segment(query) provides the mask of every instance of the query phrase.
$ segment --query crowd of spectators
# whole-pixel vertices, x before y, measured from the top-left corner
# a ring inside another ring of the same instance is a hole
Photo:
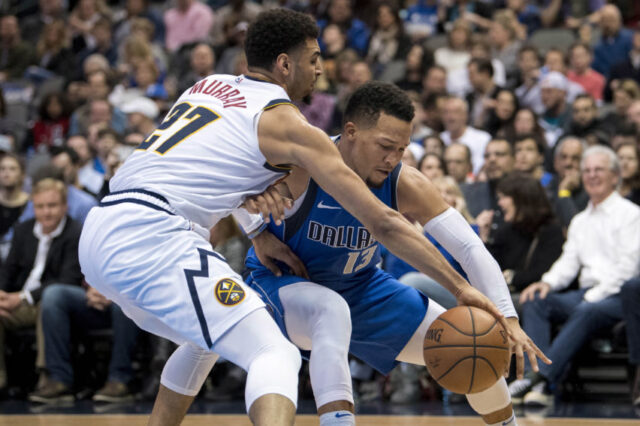
[[[446,200],[463,213],[499,263],[525,326],[539,346],[557,356],[550,332],[552,323],[568,323],[560,332],[573,337],[574,352],[598,330],[582,326],[585,337],[577,338],[575,321],[604,317],[592,313],[604,306],[617,312],[598,325],[626,319],[630,362],[635,373],[632,390],[634,404],[640,405],[640,320],[638,316],[640,257],[638,232],[640,193],[640,3],[631,1],[579,0],[261,0],[13,0],[0,3],[0,342],[6,330],[36,329],[38,383],[28,398],[41,403],[72,396],[75,382],[70,360],[71,329],[115,328],[112,355],[106,385],[93,396],[99,402],[131,399],[131,358],[138,332],[120,311],[82,279],[73,245],[86,214],[108,191],[108,181],[123,161],[153,131],[182,92],[211,73],[243,74],[247,69],[242,46],[248,25],[266,8],[286,7],[310,13],[317,19],[324,72],[310,101],[298,105],[309,121],[332,135],[339,130],[346,100],[357,87],[372,78],[392,82],[408,92],[416,109],[411,143],[402,161],[417,168],[437,184]],[[521,399],[547,404],[549,399],[522,395],[523,389],[547,396],[558,387],[572,356],[562,349],[565,360],[511,388]],[[246,242],[229,219],[212,232],[212,243],[240,269]],[[384,265],[397,276],[412,273],[405,281],[437,296],[437,284],[388,256]],[[6,396],[9,385],[4,364],[4,345],[0,345],[0,395]],[[155,377],[163,355],[170,351],[157,349],[151,366]],[[392,400],[404,403],[418,394],[402,390]],[[612,231],[591,235],[585,243],[586,234],[609,223]]]

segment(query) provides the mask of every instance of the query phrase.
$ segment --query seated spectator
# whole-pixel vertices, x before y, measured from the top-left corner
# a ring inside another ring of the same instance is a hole
[[[626,282],[622,287],[620,293],[620,298],[622,301],[623,317],[626,322],[626,328],[627,340],[629,351],[629,363],[633,369],[630,377],[631,389],[631,399],[634,406],[640,407],[640,310],[637,309],[640,304],[640,278],[637,277]]]
[[[452,28],[447,34],[447,46],[441,47],[435,50],[434,55],[435,63],[445,68],[448,75],[466,67],[471,57],[470,52],[470,48],[471,32],[469,24],[461,20],[455,22]]]
[[[487,145],[484,156],[485,163],[484,170],[487,180],[464,185],[460,186],[471,214],[478,222],[487,221],[494,227],[502,222],[502,214],[498,206],[496,189],[498,181],[513,170],[514,160],[512,145],[506,140],[502,139],[492,139]],[[483,219],[478,215],[483,214]]]
[[[471,161],[473,165],[472,173],[476,174],[482,169],[485,148],[491,137],[488,133],[467,125],[469,112],[467,103],[461,99],[452,97],[447,100],[444,106],[443,115],[443,120],[445,131],[439,135],[447,146],[454,142],[462,143],[468,147],[471,153]]]
[[[166,48],[171,52],[177,51],[182,45],[195,42],[206,40],[212,27],[215,17],[214,13],[209,6],[196,0],[179,0],[175,2],[176,6],[168,9],[164,13],[164,23],[166,31],[165,42]]]
[[[86,108],[79,108],[74,111],[71,117],[69,133],[73,135],[81,133],[87,134],[91,125],[100,124],[110,127],[119,133],[124,133],[126,126],[126,115],[118,108],[111,105],[107,99],[92,99],[86,104]]]
[[[436,154],[432,153],[425,153],[417,164],[417,169],[428,178],[433,181],[435,179],[445,176],[445,165],[442,157]]]
[[[514,90],[522,107],[531,108],[536,114],[540,114],[544,111],[544,107],[541,102],[540,97],[540,90],[539,83],[542,72],[541,69],[541,59],[537,48],[529,45],[525,45],[518,51],[518,66],[520,85]]]
[[[419,0],[406,9],[406,14],[404,24],[405,29],[410,37],[414,40],[422,40],[433,34],[437,31],[438,17],[438,0]]]
[[[453,178],[458,185],[473,181],[471,156],[471,152],[468,146],[460,143],[452,143],[446,148],[443,156],[447,175]]]
[[[495,99],[498,92],[501,88],[495,85],[493,78],[493,67],[489,60],[479,59],[474,58],[469,61],[467,68],[472,91],[466,97],[469,106],[470,124],[477,128],[486,129],[492,108],[495,104]]]
[[[493,81],[496,86],[503,87],[507,84],[504,66],[500,60],[492,58],[490,45],[482,39],[475,39],[471,45],[470,52],[470,60],[475,59],[485,61],[490,61],[493,68]],[[447,74],[447,78],[446,89],[451,96],[464,97],[473,90],[469,77],[468,66],[466,66],[457,70]]]
[[[72,148],[62,146],[64,147],[54,147],[51,151],[51,164],[62,171],[65,184],[72,186],[85,192],[94,197],[98,194],[82,186],[79,181],[78,176],[78,172],[80,164],[80,159],[77,153]]]
[[[445,148],[444,142],[436,135],[428,135],[422,142],[423,147],[424,145],[425,154],[431,153],[436,155],[441,158],[443,157]]]
[[[635,126],[636,132],[640,137],[640,99],[633,101],[627,110],[627,122]]]
[[[67,27],[65,21],[60,20],[56,20],[47,24],[44,28],[41,36],[36,45],[36,49],[37,63],[39,68],[31,73],[34,77],[38,77],[43,80],[55,76],[63,77],[66,81],[73,74],[76,62],[73,54],[69,46],[69,40],[67,34]]]
[[[554,154],[554,168],[556,176],[547,189],[549,194],[557,216],[564,229],[568,228],[569,224],[575,215],[586,208],[589,198],[582,185],[582,180],[580,174],[580,163],[583,153],[586,148],[586,143],[581,139],[571,136],[567,136],[559,141]]]
[[[93,329],[113,328],[113,338],[107,383],[93,395],[93,401],[113,403],[132,401],[134,396],[128,386],[133,377],[132,356],[139,330],[132,320],[125,315],[120,308],[92,287],[88,286],[84,288],[80,286],[61,283],[48,286],[42,294],[41,307],[41,327],[44,338],[45,350],[45,367],[48,375],[45,385],[28,395],[31,402],[49,403],[73,400],[73,366],[71,362],[72,335],[82,335]]]
[[[605,84],[604,76],[591,68],[592,56],[592,51],[590,46],[584,43],[577,43],[572,45],[569,51],[570,64],[570,68],[567,73],[567,78],[571,81],[580,84],[586,93],[590,95],[596,101],[601,102],[603,98],[603,92]]]
[[[4,357],[5,342],[4,344],[5,331],[28,327],[35,327],[38,314],[38,307],[44,289],[53,284],[61,283],[79,286],[82,280],[82,275],[78,259],[78,244],[82,225],[67,216],[66,189],[62,182],[51,179],[44,179],[34,185],[32,192],[35,218],[22,223],[16,226],[9,254],[5,263],[0,270],[0,309],[3,314],[0,318],[0,389],[7,386],[7,378]],[[44,368],[44,343],[40,327],[36,329],[38,352],[36,368]]]
[[[516,171],[503,177],[497,185],[498,202],[505,221],[497,227],[490,242],[487,247],[500,266],[511,291],[518,293],[530,284],[539,281],[543,273],[547,271],[561,254],[564,240],[561,226],[557,221],[545,192],[538,180]],[[487,232],[480,229],[481,236]]]
[[[541,365],[539,374],[529,370],[524,379],[514,381],[510,385],[510,391],[514,402],[548,405],[553,402],[553,392],[557,387],[568,365],[582,346],[600,330],[606,330],[622,319],[622,302],[619,296],[620,289],[624,282],[638,275],[640,263],[640,207],[621,197],[616,191],[620,175],[620,166],[615,154],[609,147],[593,146],[585,151],[581,164],[582,181],[590,199],[587,209],[575,216],[570,225],[566,242],[560,257],[540,281],[530,285],[521,294],[523,329],[549,358],[554,362],[550,365]],[[567,288],[579,274],[580,289],[559,292]],[[551,325],[564,322],[556,338],[551,339]]]
[[[320,30],[320,37],[319,42],[321,50],[324,54],[325,45],[322,41],[322,35],[326,27],[331,24],[337,24],[347,35],[347,46],[357,51],[360,56],[365,58],[370,35],[370,30],[363,21],[353,17],[352,5],[350,0],[330,0],[329,6],[327,11],[328,18],[319,20],[317,24]]]
[[[492,137],[500,137],[509,140],[513,140],[515,136],[514,120],[519,108],[518,100],[514,92],[507,89],[501,89],[496,93],[495,102],[491,102],[487,105],[488,113],[485,129],[490,133]]]
[[[550,48],[545,55],[544,66],[547,72],[557,72],[567,77],[568,68],[567,70],[568,60],[567,56],[563,50],[556,48]],[[567,80],[566,84],[567,90],[567,101],[571,104],[578,95],[585,93],[584,88],[579,84],[568,79]]]
[[[533,4],[531,2],[523,0],[507,0],[506,4],[507,8],[513,11],[516,15],[520,23],[526,27],[526,32],[529,36],[538,29],[541,28],[541,23],[540,10],[537,5]]]
[[[97,194],[102,187],[104,178],[104,173],[99,172],[94,166],[94,162],[98,160],[93,155],[87,139],[84,135],[79,134],[71,136],[67,139],[66,146],[75,151],[79,158],[78,180],[80,185],[86,188],[91,192]]]
[[[263,6],[252,1],[240,0],[234,0],[216,10],[216,18],[211,28],[210,35],[211,42],[215,46],[219,46],[226,43],[226,35],[224,27],[226,22],[233,20],[240,22],[252,23],[263,10]]]
[[[592,68],[607,78],[609,78],[611,67],[616,64],[627,59],[632,46],[632,32],[622,27],[622,21],[620,11],[617,6],[610,4],[603,7],[600,11],[600,19],[599,24],[601,32],[601,37],[595,46]]]
[[[182,94],[182,93],[198,81],[214,73],[216,60],[214,52],[210,45],[203,43],[198,43],[193,48],[190,55],[190,67],[186,75],[180,77],[178,84],[178,95]]]
[[[531,135],[524,135],[516,138],[514,145],[514,159],[515,157],[514,169],[534,178],[539,181],[544,188],[548,187],[553,178],[552,174],[544,170],[543,166],[546,146],[544,141],[536,138]]]
[[[618,191],[620,195],[628,199],[636,204],[640,205],[640,152],[637,143],[626,143],[616,147],[616,153],[620,162],[621,172],[621,182]]]
[[[112,67],[115,66],[118,58],[118,46],[114,44],[112,30],[112,24],[110,19],[105,16],[102,16],[94,23],[90,31],[92,39],[91,44],[87,46],[79,52],[77,54],[77,58],[80,63],[87,57],[93,54],[100,54],[104,56]]]
[[[78,53],[85,49],[90,48],[95,44],[95,40],[92,31],[96,23],[103,18],[110,18],[111,13],[103,0],[79,0],[69,15],[68,25],[71,31],[72,43],[72,49],[74,53]]]
[[[156,120],[159,114],[159,110],[157,104],[152,100],[146,97],[141,96],[130,100],[123,104],[121,109],[127,116],[127,127],[126,131],[130,133],[132,132],[141,133],[145,135],[149,135],[156,129]]]
[[[35,121],[31,130],[32,140],[30,144],[36,152],[44,152],[54,146],[61,146],[68,134],[71,109],[63,92],[53,92],[48,94],[43,98],[39,108],[39,119]]]
[[[146,19],[152,24],[153,32],[152,36],[155,42],[164,43],[165,30],[162,18],[159,12],[150,6],[149,0],[127,0],[122,15],[117,18],[114,27],[114,41],[116,45],[121,45],[124,40],[130,35],[133,30],[132,28],[136,19]]]
[[[571,111],[567,98],[567,91],[568,85],[566,77],[562,74],[558,72],[550,72],[541,80],[541,100],[545,110],[541,118],[541,124],[546,131],[554,135],[556,140],[562,134],[564,127],[569,123]]]
[[[0,82],[22,78],[24,73],[28,66],[36,63],[36,59],[34,49],[27,43],[21,40],[20,30],[17,18],[11,14],[0,17]]]
[[[29,200],[29,194],[24,192],[23,188],[25,173],[24,164],[16,154],[4,153],[0,158],[0,265],[4,262],[9,252],[11,240],[13,236],[13,228],[26,206]]]
[[[602,121],[605,131],[611,136],[615,135],[622,128],[628,124],[627,119],[627,112],[633,101],[640,99],[640,88],[636,81],[629,79],[622,79],[617,82],[615,90],[613,90],[613,103],[614,109],[606,115]]]
[[[21,18],[21,24],[20,24],[24,40],[33,45],[35,45],[40,38],[40,36],[45,26],[49,23],[56,20],[66,21],[66,3],[61,0],[38,0],[38,12],[33,14],[28,15]]]
[[[493,57],[501,61],[507,73],[506,78],[507,80],[506,87],[514,87],[517,75],[517,69],[518,53],[523,43],[517,38],[517,27],[509,11],[503,10],[495,12],[489,31],[489,37],[494,48]]]
[[[631,79],[640,85],[640,26],[636,26],[633,35],[631,48],[627,56],[623,58],[620,62],[613,64],[606,85],[604,92],[604,97],[605,101],[611,101],[612,92],[618,88],[622,80],[627,79]]]
[[[587,94],[577,96],[571,107],[571,120],[565,125],[565,134],[587,139],[587,143],[591,145],[590,136],[594,135],[597,140],[605,142],[609,139],[607,133],[598,117],[598,109],[594,98]]]
[[[66,211],[69,216],[76,221],[83,223],[87,216],[91,208],[97,205],[97,199],[73,185],[68,184],[66,187]],[[38,168],[32,179],[36,186],[39,181],[50,178],[64,182],[64,171],[50,164]],[[35,213],[33,200],[30,200],[20,216],[19,222],[23,222],[29,220],[34,217]]]
[[[411,45],[411,41],[404,31],[399,12],[392,2],[388,1],[383,1],[378,3],[376,20],[372,30],[373,31],[367,52],[366,58],[372,66],[376,77],[383,75],[386,67],[393,61],[403,61],[407,55]]]
[[[395,84],[405,91],[412,91],[420,94],[424,89],[422,85],[426,70],[430,68],[433,64],[433,57],[430,51],[422,44],[413,44],[408,52],[404,66],[404,73],[403,77],[395,81]]]
[[[422,89],[421,97],[426,100],[429,96],[436,95],[445,95],[447,92],[447,72],[445,68],[439,65],[433,65],[427,69],[422,80]]]

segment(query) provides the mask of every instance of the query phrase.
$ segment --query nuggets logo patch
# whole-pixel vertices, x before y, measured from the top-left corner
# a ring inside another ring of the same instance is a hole
[[[245,296],[245,292],[241,286],[237,283],[231,279],[226,278],[221,280],[216,284],[215,289],[215,296],[218,301],[222,304],[226,306],[234,306],[240,303],[244,300]]]

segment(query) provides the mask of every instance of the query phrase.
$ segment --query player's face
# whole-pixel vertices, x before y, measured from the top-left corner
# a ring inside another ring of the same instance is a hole
[[[402,159],[403,154],[410,141],[411,127],[410,123],[389,115],[381,113],[376,125],[368,129],[356,129],[353,157],[350,163],[354,165],[354,170],[370,187],[379,187]]]
[[[292,55],[292,69],[288,86],[289,96],[294,100],[299,100],[311,95],[316,81],[319,75],[322,74],[322,70],[319,46],[316,39],[308,39],[302,47]]]

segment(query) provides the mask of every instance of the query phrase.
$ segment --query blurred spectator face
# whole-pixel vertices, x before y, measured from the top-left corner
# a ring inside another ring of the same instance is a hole
[[[541,100],[546,109],[550,110],[554,109],[558,107],[564,102],[566,94],[565,90],[554,88],[541,88]]]
[[[597,109],[595,103],[592,99],[584,97],[580,97],[574,101],[572,108],[573,113],[572,118],[575,123],[582,127],[586,127],[593,122],[596,117],[597,113]]]
[[[511,146],[508,141],[499,139],[494,139],[487,144],[484,155],[484,170],[486,175],[489,180],[496,180],[501,178],[505,175],[513,170],[514,164],[514,159]]]
[[[197,74],[202,76],[212,74],[215,64],[215,60],[213,51],[210,47],[205,44],[198,44],[193,50],[191,54],[191,67],[193,71]]]
[[[359,61],[353,64],[351,72],[350,85],[354,90],[372,79],[372,74],[368,64],[364,61]]]
[[[484,59],[491,60],[491,52],[489,47],[487,44],[478,42],[473,44],[470,53],[472,58]]]
[[[540,67],[540,63],[537,53],[527,50],[522,52],[519,56],[518,60],[518,64],[521,74],[524,76],[528,75],[531,72],[538,69]]]
[[[459,28],[454,28],[451,32],[449,36],[450,38],[451,48],[457,50],[464,50],[467,48],[468,40],[468,33],[466,29],[458,27]]]
[[[546,53],[545,60],[545,65],[549,71],[555,71],[564,74],[566,69],[565,62],[564,54],[561,52],[553,50]]]
[[[524,171],[522,172],[530,173],[534,172],[543,162],[543,156],[538,150],[535,140],[530,138],[516,142],[514,150],[515,163],[514,166],[515,170]]]
[[[19,29],[18,22],[16,16],[8,15],[0,18],[0,38],[6,43],[10,43],[16,40],[19,36]]]
[[[57,13],[62,10],[62,0],[39,0],[39,8],[41,13],[45,15],[52,15]]]
[[[610,141],[610,145],[612,149],[617,150],[620,146],[628,144],[633,145],[637,144],[637,139],[635,135],[623,134],[616,134],[611,137]]]
[[[330,18],[331,22],[340,24],[347,23],[351,18],[351,6],[349,0],[333,0],[330,5],[328,11]]]
[[[153,63],[149,63],[145,61],[138,64],[135,69],[135,79],[139,87],[143,89],[155,83],[157,79],[158,75],[157,70]]]
[[[434,186],[439,190],[442,197],[445,202],[452,207],[457,209],[461,206],[458,205],[465,200],[460,199],[461,196],[459,187],[456,182],[452,181],[451,177],[444,177],[440,178],[436,178],[433,182]]]
[[[342,31],[338,25],[333,24],[329,24],[325,29],[322,34],[323,41],[327,47],[328,53],[332,54],[336,54],[343,50],[346,44],[346,35]]]
[[[91,153],[89,148],[89,144],[87,140],[84,136],[80,135],[75,135],[68,138],[66,145],[77,153],[80,159],[80,164],[83,165],[87,163],[91,158]]]
[[[455,133],[465,128],[468,117],[465,101],[458,98],[451,98],[445,103],[443,113],[443,122],[446,130]]]
[[[534,131],[536,122],[535,123],[536,118],[530,110],[524,109],[520,109],[516,114],[514,120],[514,128],[517,135],[523,135],[521,134],[531,133]]]
[[[583,46],[577,44],[571,51],[570,56],[571,66],[576,72],[581,73],[585,71],[589,68],[592,61],[591,53]]]
[[[61,46],[65,41],[65,35],[66,28],[64,21],[57,20],[48,24],[44,27],[42,36],[45,42],[45,46],[50,49],[55,48]]]
[[[505,121],[510,120],[513,116],[515,112],[515,99],[513,94],[508,91],[503,90],[498,93],[496,100],[496,104],[495,111],[496,115],[500,120]]]
[[[77,166],[73,164],[71,158],[68,154],[64,152],[52,157],[51,161],[54,166],[63,171],[65,183],[70,184],[75,184],[77,177]]]
[[[447,75],[445,70],[435,67],[431,67],[428,71],[425,76],[423,83],[424,92],[429,93],[446,93],[446,85]]]
[[[176,0],[176,7],[181,10],[187,10],[193,1],[194,0]]]
[[[32,196],[35,219],[42,227],[43,234],[49,234],[58,226],[66,214],[67,210],[67,206],[63,199],[62,194],[56,190],[52,189],[43,191]]]
[[[492,43],[500,47],[505,45],[510,40],[510,35],[506,28],[501,24],[494,21],[491,25],[489,32],[489,37]]]
[[[427,155],[422,162],[420,168],[420,172],[424,175],[431,180],[440,177],[444,177],[444,171],[441,166],[441,163],[436,156],[432,155]]]
[[[114,147],[118,145],[118,141],[110,134],[106,134],[97,139],[97,153],[100,158],[107,158],[108,154],[114,149]]]
[[[425,150],[425,154],[434,154],[438,156],[438,157],[442,157],[444,152],[444,146],[441,140],[437,137],[430,136],[425,138],[423,142]]]
[[[389,29],[394,25],[395,21],[395,17],[393,12],[389,6],[384,4],[378,8],[377,21],[378,27],[383,30]]]
[[[472,170],[472,166],[470,160],[468,150],[461,144],[454,143],[446,148],[444,155],[444,159],[447,170],[449,176],[453,177],[458,183],[464,182],[466,178]]]
[[[621,171],[621,177],[626,180],[632,178],[638,174],[639,166],[639,160],[637,156],[637,152],[633,145],[624,145],[619,147],[617,151],[617,155],[619,159],[620,163]]]
[[[513,222],[516,216],[516,207],[513,198],[498,192],[497,195],[497,203],[503,213],[505,222]]]
[[[407,71],[416,70],[420,70],[422,66],[422,63],[424,52],[423,48],[419,45],[413,45],[410,50],[407,56],[406,61],[406,67]]]
[[[623,116],[627,114],[627,111],[633,100],[627,91],[618,89],[614,91],[613,96],[613,102],[615,107],[616,113]]]
[[[77,7],[80,17],[84,19],[88,19],[92,17],[96,12],[97,14],[97,9],[96,0],[80,0]]]
[[[580,168],[580,162],[583,151],[582,143],[577,139],[567,139],[562,144],[558,153],[556,153],[554,160],[554,168],[561,181],[570,172],[577,172]]]
[[[52,120],[56,120],[62,116],[63,111],[63,107],[60,101],[60,98],[56,96],[53,96],[49,98],[46,109],[48,115]]]
[[[129,16],[136,16],[142,13],[145,9],[145,4],[144,0],[127,0],[126,5],[126,9]]]
[[[640,130],[640,101],[634,101],[629,107],[627,111],[627,117],[628,121],[635,124],[638,130]]]
[[[110,24],[106,21],[99,21],[92,30],[92,34],[98,46],[109,46],[112,41],[112,33]]]
[[[107,81],[107,77],[104,72],[98,71],[99,72],[94,72],[88,76],[88,94],[91,99],[106,99],[110,92],[110,88]]]
[[[602,33],[602,37],[610,37],[616,35],[620,29],[621,25],[621,17],[619,9],[613,5],[605,5],[600,10],[600,26]]]
[[[21,166],[17,160],[10,156],[4,156],[0,161],[0,187],[10,191],[22,186],[24,175]]]
[[[107,72],[110,68],[108,61],[103,55],[99,54],[92,54],[84,61],[83,66],[83,71],[85,76],[89,76],[91,74],[96,71],[102,71]]]
[[[483,91],[487,84],[492,79],[488,73],[484,73],[479,71],[477,65],[474,63],[470,63],[468,66],[468,74],[470,83],[474,90],[479,91]]]
[[[109,103],[105,100],[93,100],[90,105],[90,123],[109,123],[111,120],[111,111]]]
[[[616,189],[619,179],[619,175],[612,170],[609,158],[606,154],[600,153],[593,153],[584,158],[581,170],[583,185],[592,202],[599,203],[605,199]]]

